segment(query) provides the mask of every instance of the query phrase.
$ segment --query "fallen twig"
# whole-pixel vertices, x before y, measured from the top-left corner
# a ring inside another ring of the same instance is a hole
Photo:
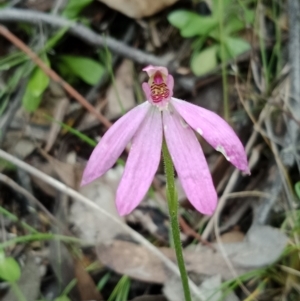
[[[129,46],[110,37],[105,37],[94,32],[87,27],[77,22],[68,20],[62,17],[31,10],[15,9],[4,9],[0,11],[0,21],[11,22],[24,22],[34,24],[46,23],[55,27],[66,27],[71,34],[79,38],[89,44],[94,46],[107,47],[113,52],[127,58],[144,65],[150,64],[154,65],[170,67],[170,62]]]

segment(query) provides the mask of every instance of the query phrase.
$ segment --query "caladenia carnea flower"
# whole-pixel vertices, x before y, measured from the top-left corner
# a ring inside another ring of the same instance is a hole
[[[129,143],[131,142],[130,150],[123,175],[116,194],[116,206],[120,215],[128,214],[137,207],[146,194],[152,182],[160,162],[163,136],[165,140],[180,181],[188,199],[199,212],[209,215],[214,212],[217,202],[217,196],[206,160],[195,133],[200,134],[211,146],[222,153],[229,162],[242,171],[249,173],[246,154],[242,144],[231,127],[218,115],[208,110],[173,97],[174,80],[165,67],[149,66],[143,69],[149,76],[149,82],[142,85],[147,101],[139,105],[120,118],[105,134],[94,150],[83,173],[82,186],[101,176],[111,168]]]

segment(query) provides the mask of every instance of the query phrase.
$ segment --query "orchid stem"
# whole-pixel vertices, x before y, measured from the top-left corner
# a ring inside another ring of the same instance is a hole
[[[172,160],[165,141],[164,139],[162,148],[163,152],[164,166],[166,177],[166,190],[169,212],[171,224],[172,234],[177,261],[181,277],[182,284],[185,298],[185,301],[192,301],[189,287],[188,278],[185,266],[183,255],[182,246],[180,238],[180,231],[178,217],[178,197],[177,192],[175,186],[174,172],[174,168]]]

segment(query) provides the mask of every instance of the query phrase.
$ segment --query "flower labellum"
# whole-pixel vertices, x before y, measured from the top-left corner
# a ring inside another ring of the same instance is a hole
[[[152,182],[160,162],[163,137],[164,136],[180,181],[188,199],[199,212],[210,215],[214,212],[217,204],[217,196],[205,157],[194,131],[198,133],[213,147],[224,155],[226,159],[239,169],[249,174],[249,171],[246,154],[242,144],[231,127],[218,115],[208,110],[173,97],[174,80],[165,67],[149,66],[143,69],[149,75],[149,82],[142,85],[147,101],[139,105],[120,118],[106,133],[93,151],[84,171],[81,185],[85,185],[101,176],[113,166],[130,141],[131,146],[124,172],[116,194],[116,206],[120,215],[128,214],[137,207],[146,194]]]

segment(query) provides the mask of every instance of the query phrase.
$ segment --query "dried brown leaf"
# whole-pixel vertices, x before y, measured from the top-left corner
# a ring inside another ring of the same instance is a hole
[[[245,268],[257,268],[269,265],[275,262],[279,257],[283,251],[288,241],[287,236],[279,229],[268,226],[260,225],[253,225],[248,232],[243,242],[227,244],[223,245],[225,251],[231,260],[234,265]]]
[[[184,250],[184,257],[187,271],[205,275],[210,276],[216,275],[217,274],[221,274],[222,278],[228,280],[234,277],[228,267],[225,261],[221,252],[216,252],[209,248],[197,246],[197,249],[193,250]],[[175,254],[173,250],[167,248],[163,248],[162,251],[166,256],[175,261]],[[248,269],[233,265],[238,276],[249,271]]]
[[[116,240],[109,244],[100,244],[97,248],[97,253],[100,261],[105,265],[116,272],[120,274],[125,274],[132,278],[142,281],[154,283],[163,283],[166,281],[167,277],[165,269],[159,259],[146,249],[144,247],[131,242]]]
[[[116,10],[132,18],[139,18],[151,16],[160,11],[174,4],[177,0],[124,0],[99,0],[99,1]]]
[[[222,236],[221,234],[221,241],[224,243],[230,243],[239,242],[243,241],[245,237],[244,233],[243,233],[239,231],[231,231],[226,233],[225,232]]]
[[[83,266],[81,261],[77,260],[75,260],[75,273],[77,281],[77,287],[79,291],[81,298],[81,300],[93,300],[98,301],[103,300],[103,298],[97,289],[95,284],[93,280],[90,275],[86,272]]]
[[[165,283],[169,277],[163,265],[155,256],[142,246],[129,242],[118,240],[113,241],[113,242],[105,244],[100,244],[97,248],[97,254],[101,262],[118,273],[127,275],[133,278],[143,281],[154,283]],[[208,248],[202,248],[199,250],[184,250],[184,255],[187,271],[210,276],[217,274],[221,275],[223,279],[232,279],[232,275],[221,253],[215,252]],[[176,260],[174,250],[167,248],[160,248],[161,251],[168,257],[175,262]],[[236,273],[239,275],[248,271],[246,268],[235,267]]]

